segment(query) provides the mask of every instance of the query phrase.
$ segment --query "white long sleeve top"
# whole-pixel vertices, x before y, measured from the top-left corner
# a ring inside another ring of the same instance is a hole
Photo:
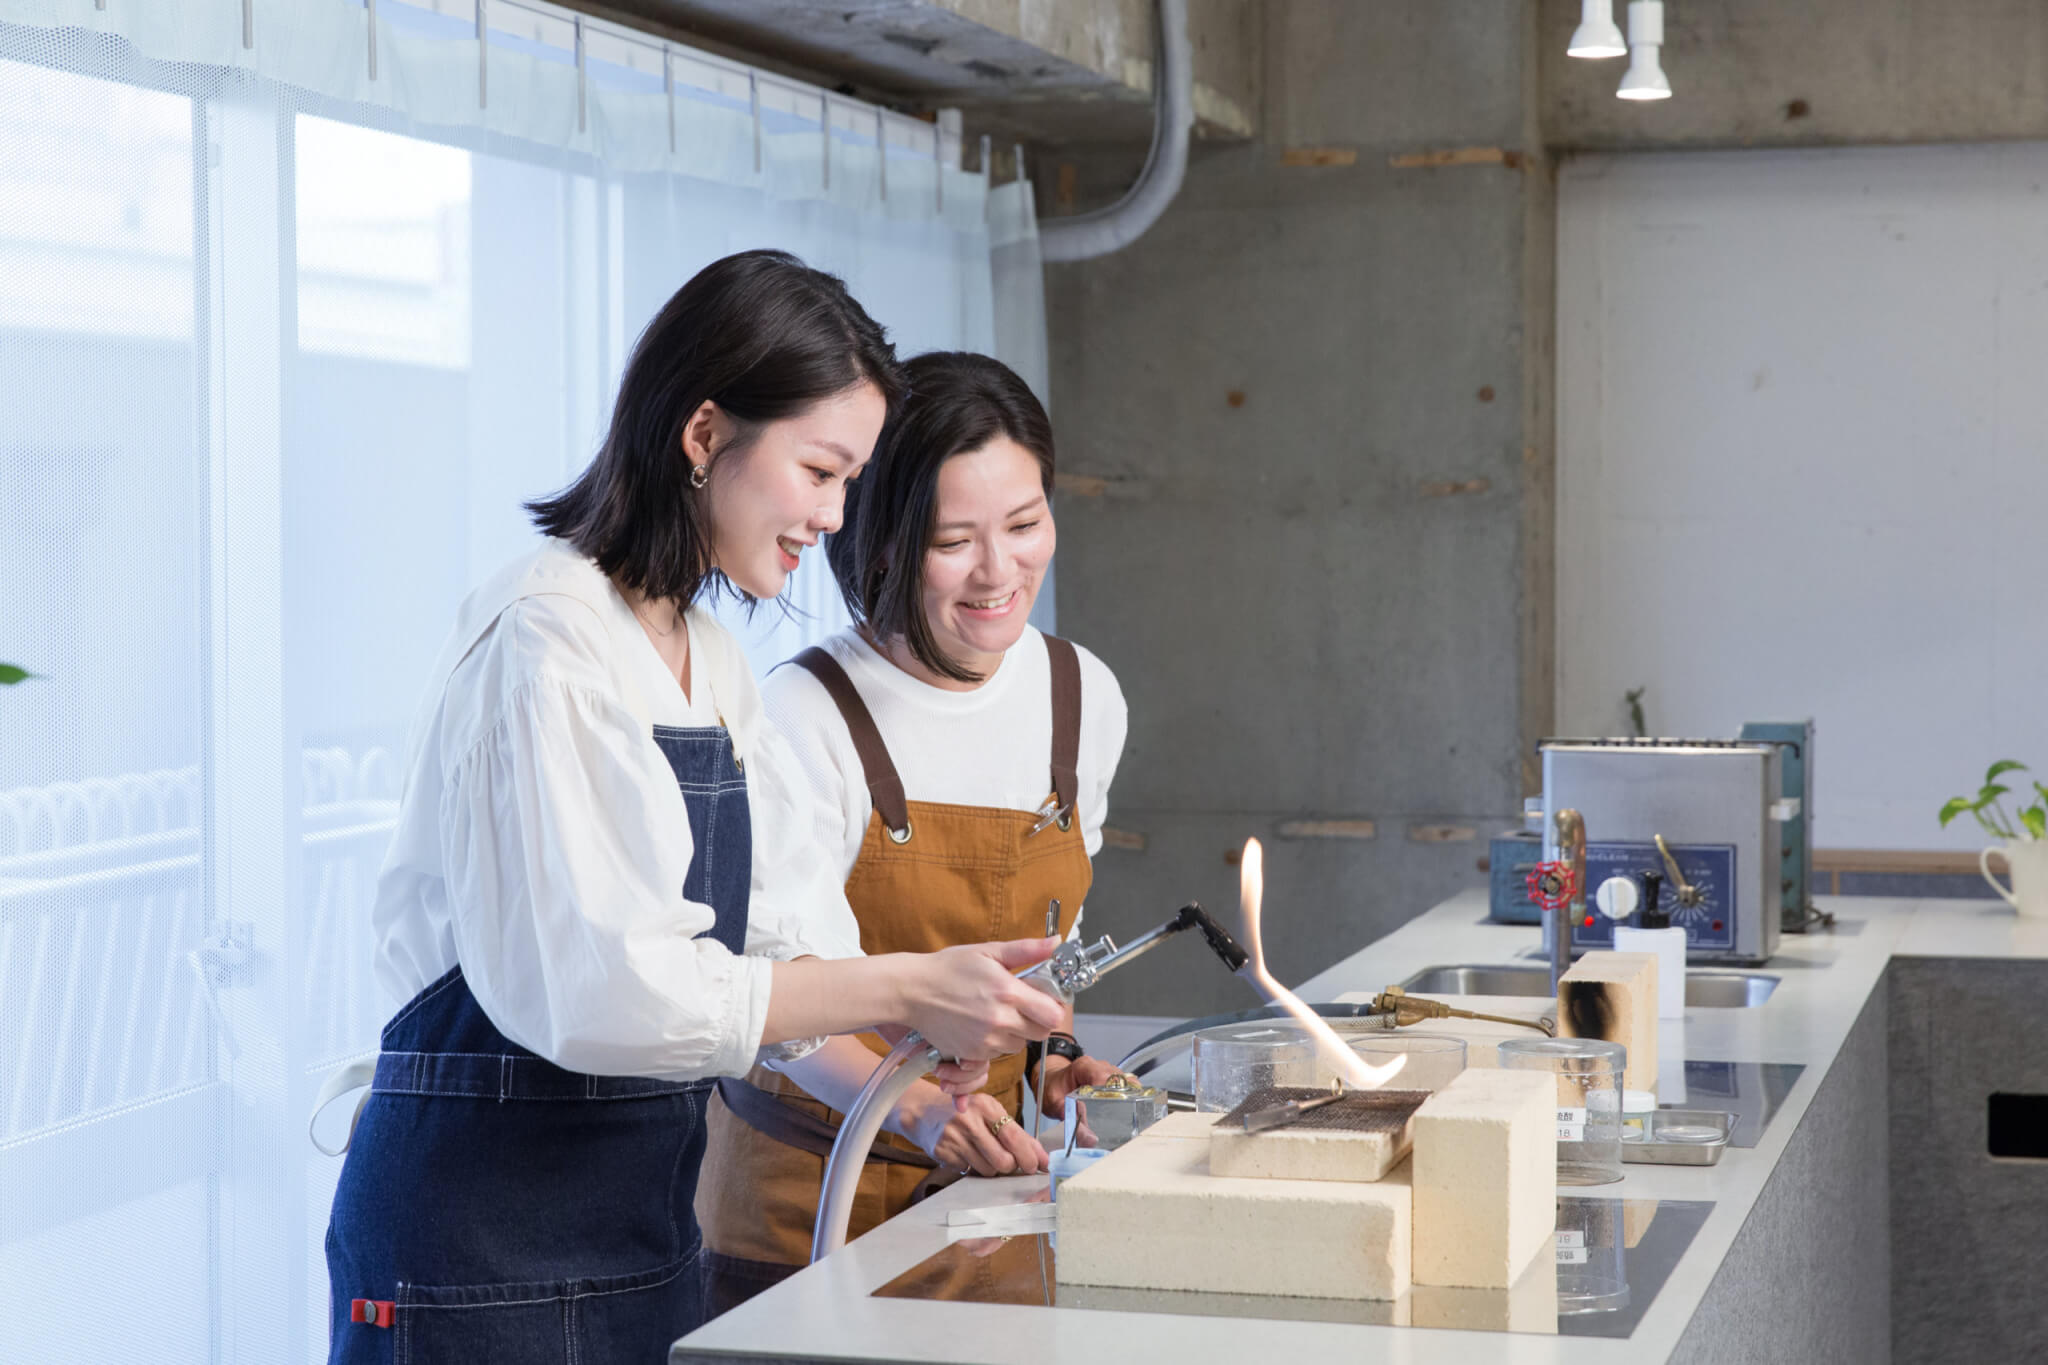
[[[484,1012],[507,1038],[572,1071],[683,1080],[744,1073],[760,1055],[784,1060],[816,1046],[813,1039],[762,1050],[773,959],[859,956],[859,936],[836,865],[815,846],[812,801],[797,759],[764,714],[760,694],[737,642],[704,610],[688,610],[692,692],[685,694],[610,581],[575,549],[555,540],[503,570],[464,603],[415,726],[406,790],[372,910],[379,981],[402,1002],[458,964]],[[728,726],[746,778],[752,828],[752,877],[745,957],[699,935],[714,924],[713,908],[681,894],[695,847],[675,775],[651,735],[652,726],[712,726]]]
[[[1043,634],[1029,627],[990,678],[970,691],[953,691],[922,682],[891,663],[853,629],[842,630],[820,643],[852,679],[874,720],[910,800],[1031,811],[1041,808],[1050,790],[1051,723],[1050,664]],[[791,744],[813,789],[817,843],[843,880],[852,873],[872,812],[872,799],[854,742],[829,694],[810,672],[792,663],[777,667],[762,684],[769,715]],[[1119,685],[1110,669],[1088,649],[1076,645],[1081,674],[1082,715],[1079,742],[1076,804],[1087,851],[1092,858],[1100,850],[1110,788],[1126,738],[1127,710]]]

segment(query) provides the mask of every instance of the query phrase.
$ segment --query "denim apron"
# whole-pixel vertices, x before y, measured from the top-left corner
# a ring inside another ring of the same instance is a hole
[[[705,1141],[704,1108],[713,1083],[586,1075],[559,1068],[502,1036],[479,1007],[457,964],[400,1010],[385,1028],[371,1088],[341,1174],[326,1242],[331,1304],[330,1362],[521,1364],[662,1361],[670,1344],[702,1322],[698,1229],[692,1208]],[[652,727],[681,788],[695,850],[682,893],[716,911],[712,937],[737,954],[744,948],[752,866],[750,814],[744,777],[727,729]]]

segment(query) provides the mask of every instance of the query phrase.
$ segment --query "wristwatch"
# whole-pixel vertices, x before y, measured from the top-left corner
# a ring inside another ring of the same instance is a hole
[[[1045,1055],[1059,1056],[1071,1062],[1078,1060],[1086,1054],[1073,1035],[1062,1032],[1053,1032],[1043,1044],[1035,1041],[1027,1043],[1026,1052],[1027,1075],[1033,1078],[1037,1076],[1042,1059]]]

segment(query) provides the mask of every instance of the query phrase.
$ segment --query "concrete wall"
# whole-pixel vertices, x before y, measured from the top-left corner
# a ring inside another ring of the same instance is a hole
[[[1426,844],[1409,837],[1440,823],[1484,837],[1518,808],[1531,746],[1552,724],[1555,593],[1552,429],[1555,204],[1548,159],[1565,151],[2000,140],[2048,135],[2048,7],[2014,0],[1726,0],[1670,6],[1664,61],[1678,96],[1646,106],[1612,98],[1624,64],[1565,58],[1578,0],[1293,1],[1263,6],[1263,111],[1255,144],[1197,153],[1182,199],[1150,235],[1120,256],[1048,271],[1053,398],[1066,471],[1102,480],[1100,495],[1063,498],[1060,624],[1117,666],[1132,704],[1131,738],[1111,820],[1144,837],[1144,849],[1104,853],[1090,910],[1108,927],[1135,927],[1189,894],[1231,907],[1236,877],[1225,856],[1242,838],[1303,817],[1373,821],[1372,840],[1279,840],[1268,858],[1274,965],[1294,977],[1475,880],[1480,843]],[[1172,1013],[1236,1000],[1228,984],[1161,979],[1156,967],[1108,982],[1090,1008]],[[1041,205],[1091,207],[1124,183],[1131,161],[1041,150]]]
[[[1482,877],[1484,839],[1519,810],[1527,738],[1548,724],[1547,575],[1551,189],[1534,131],[1533,8],[1512,0],[1446,6],[1431,0],[1300,0],[1265,8],[1266,105],[1259,142],[1198,150],[1179,201],[1140,243],[1108,259],[1047,270],[1054,416],[1070,491],[1059,500],[1061,630],[1100,653],[1119,674],[1131,707],[1130,739],[1112,797],[1112,825],[1143,837],[1144,848],[1105,850],[1089,905],[1092,926],[1114,932],[1142,928],[1191,896],[1235,916],[1235,849],[1249,833],[1268,840],[1268,954],[1279,976],[1294,980]],[[1170,970],[1158,956],[1091,993],[1090,1009],[1189,1014],[1246,1003],[1244,987],[1196,964]],[[1274,838],[1286,821],[1371,821],[1372,838]]]

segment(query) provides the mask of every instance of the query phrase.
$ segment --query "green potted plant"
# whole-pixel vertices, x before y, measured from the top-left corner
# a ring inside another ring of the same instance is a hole
[[[2029,772],[2027,766],[2015,760],[2001,760],[1991,765],[1976,796],[1957,796],[1942,806],[1939,819],[1945,829],[1959,814],[1970,813],[1987,834],[2000,841],[1979,851],[1979,870],[1994,890],[2022,916],[2048,918],[2048,787],[2037,780],[2030,781],[2033,799],[2017,808],[2017,818],[2007,809],[2005,798],[2015,794],[2006,781],[2008,774]],[[2001,886],[1990,870],[1989,858],[1996,853],[2005,859],[2012,887]]]

